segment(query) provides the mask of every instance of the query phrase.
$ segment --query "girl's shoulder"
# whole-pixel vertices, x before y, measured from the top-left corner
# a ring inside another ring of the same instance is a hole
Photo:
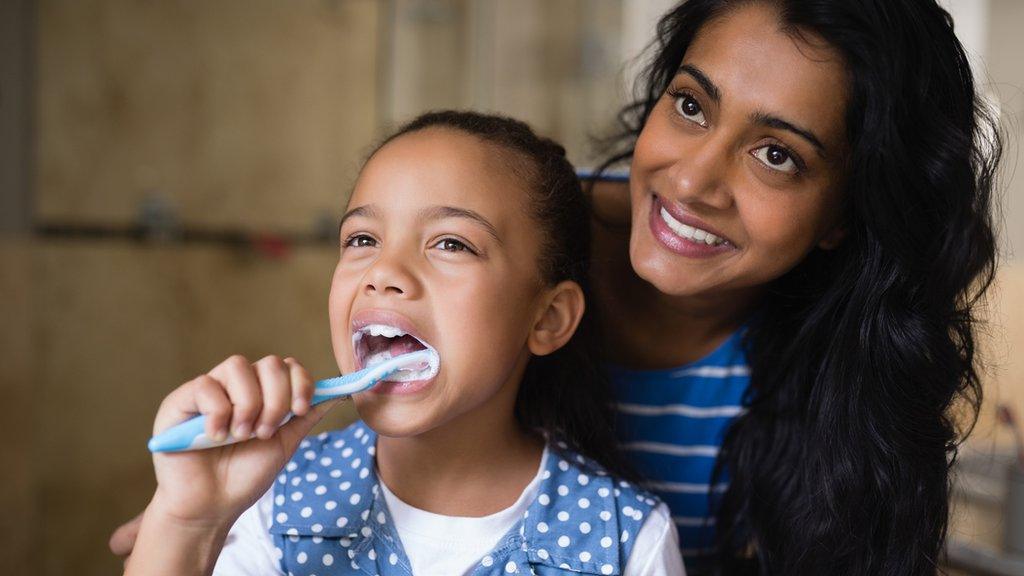
[[[562,441],[555,441],[548,444],[548,453],[535,499],[526,513],[521,532],[530,562],[584,573],[599,574],[617,573],[627,563],[640,529],[660,502],[656,496],[635,484],[612,476],[597,462],[575,451]]]

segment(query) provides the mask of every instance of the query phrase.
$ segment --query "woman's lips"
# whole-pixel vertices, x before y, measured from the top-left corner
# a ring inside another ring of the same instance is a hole
[[[657,242],[672,252],[688,258],[709,258],[735,250],[735,246],[730,242],[719,235],[703,227],[693,218],[682,218],[683,222],[667,208],[657,195],[651,195],[652,199],[648,222],[651,232]],[[691,238],[686,237],[684,233],[690,233],[695,236]]]

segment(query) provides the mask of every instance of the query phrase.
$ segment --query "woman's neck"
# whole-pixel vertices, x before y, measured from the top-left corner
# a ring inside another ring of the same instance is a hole
[[[544,446],[543,438],[522,429],[511,410],[505,409],[505,419],[484,409],[464,415],[426,433],[402,438],[378,437],[376,458],[380,478],[392,493],[411,506],[434,513],[450,516],[481,517],[498,512],[514,504],[537,472]]]

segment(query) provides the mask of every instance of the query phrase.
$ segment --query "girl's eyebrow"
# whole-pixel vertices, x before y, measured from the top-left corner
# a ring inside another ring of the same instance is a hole
[[[804,139],[812,145],[820,157],[825,158],[825,147],[819,138],[814,133],[807,129],[799,127],[793,123],[774,115],[759,111],[752,115],[751,119],[755,124],[771,128],[786,130]],[[693,78],[716,104],[721,101],[721,91],[702,70],[691,64],[683,64],[677,69],[677,74],[685,73]]]
[[[449,218],[461,218],[470,220],[480,226],[498,242],[503,243],[495,227],[488,220],[478,213],[468,209],[450,206],[437,205],[420,210],[419,217],[423,219],[435,220]],[[341,219],[339,223],[339,231],[346,221],[353,217],[380,218],[374,204],[367,204],[349,210]]]
[[[475,223],[481,227],[498,242],[503,243],[496,229],[488,220],[478,213],[472,210],[456,207],[439,205],[425,208],[420,211],[420,217],[426,219],[462,218],[467,219]]]

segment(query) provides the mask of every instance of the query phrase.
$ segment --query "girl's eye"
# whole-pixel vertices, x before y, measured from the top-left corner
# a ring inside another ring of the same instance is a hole
[[[703,127],[708,125],[700,105],[694,97],[684,93],[674,94],[674,103],[676,111],[685,118]]]
[[[434,246],[444,251],[453,252],[460,252],[464,251],[472,253],[474,252],[464,243],[458,240],[451,238],[444,238],[437,242]]]
[[[372,247],[376,246],[376,240],[370,236],[363,234],[356,234],[347,239],[344,245],[346,247]]]
[[[751,154],[769,168],[787,174],[796,174],[800,169],[797,159],[787,150],[781,146],[773,144],[757,148]]]

